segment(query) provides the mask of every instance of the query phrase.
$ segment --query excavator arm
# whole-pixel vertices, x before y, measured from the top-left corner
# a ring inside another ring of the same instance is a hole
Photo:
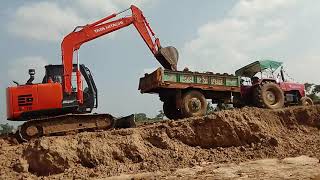
[[[140,9],[133,5],[128,9],[117,14],[113,14],[95,22],[84,26],[79,26],[74,29],[74,31],[67,35],[63,40],[61,45],[62,55],[62,61],[64,68],[64,92],[71,95],[72,89],[71,81],[73,69],[73,60],[74,52],[79,50],[79,49],[82,44],[130,25],[133,24],[147,45],[150,50],[163,67],[167,69],[176,70],[176,67],[178,59],[178,54],[177,50],[173,47],[169,47],[163,48],[161,47],[159,39],[155,38],[155,34],[152,30],[142,12]],[[84,103],[83,102],[83,96],[81,74],[78,67],[76,72],[77,82],[77,99],[80,104]],[[109,22],[107,21],[130,9],[132,12],[132,16],[122,18]],[[79,60],[77,55],[77,64],[79,64]]]

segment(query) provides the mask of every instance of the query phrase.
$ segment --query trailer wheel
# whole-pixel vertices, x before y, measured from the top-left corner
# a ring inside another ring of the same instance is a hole
[[[285,100],[284,95],[282,91],[278,85],[274,83],[270,82],[260,85],[258,85],[255,87],[253,95],[254,95],[254,103],[257,107],[264,108],[274,109],[281,108],[284,106],[284,102]]]
[[[181,112],[178,108],[177,110],[175,104],[174,100],[165,100],[163,104],[163,109],[165,116],[169,119],[178,119],[182,118],[181,113]]]
[[[201,92],[193,90],[194,91],[190,91],[184,94],[182,100],[182,104],[181,108],[183,116],[185,117],[202,116],[206,114],[207,108],[207,102],[204,96]]]
[[[310,98],[306,96],[304,98],[303,96],[300,100],[300,105],[305,106],[309,106],[314,104],[311,98]]]

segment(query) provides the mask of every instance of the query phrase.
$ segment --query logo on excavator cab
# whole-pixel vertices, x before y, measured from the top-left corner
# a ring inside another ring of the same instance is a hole
[[[105,26],[103,27],[97,28],[99,29],[94,29],[95,34],[96,33],[100,33],[98,32],[104,31],[110,28],[113,28],[123,24],[125,23],[122,21],[118,22],[116,22]]]
[[[21,106],[31,106],[33,103],[33,98],[31,94],[26,94],[28,95],[22,95],[18,96],[18,105]]]

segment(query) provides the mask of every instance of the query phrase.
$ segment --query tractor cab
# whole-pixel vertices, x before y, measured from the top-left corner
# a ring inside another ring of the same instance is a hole
[[[280,62],[269,60],[264,60],[262,61],[256,61],[239,69],[236,71],[236,75],[241,76],[241,80],[242,78],[247,84],[248,85],[252,85],[257,83],[257,81],[260,83],[267,80],[268,81],[272,80],[277,81],[279,81],[280,74],[282,75],[281,79],[285,82],[283,75],[282,62]],[[275,75],[279,70],[280,68],[282,73],[281,73],[276,76]]]
[[[271,109],[280,108],[285,105],[294,104],[312,104],[312,100],[306,97],[305,93],[304,84],[301,84],[293,82],[289,82],[284,75],[285,74],[283,69],[282,62],[275,61],[271,60],[263,60],[261,61],[256,61],[239,69],[235,73],[236,75],[241,77],[241,96],[246,102],[246,104],[251,104],[255,106],[262,107],[266,107]]]

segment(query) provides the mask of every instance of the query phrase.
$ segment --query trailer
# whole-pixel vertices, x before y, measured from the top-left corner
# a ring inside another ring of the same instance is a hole
[[[224,73],[223,74],[210,72],[200,73],[187,70],[181,71],[166,70],[159,68],[150,74],[145,74],[144,77],[140,78],[139,85],[139,89],[141,93],[158,94],[160,99],[163,103],[163,110],[165,115],[170,119],[176,119],[188,117],[205,115],[206,113],[208,104],[206,99],[212,100],[213,103],[232,103],[234,98],[239,100],[240,94],[240,78],[241,77]]]

